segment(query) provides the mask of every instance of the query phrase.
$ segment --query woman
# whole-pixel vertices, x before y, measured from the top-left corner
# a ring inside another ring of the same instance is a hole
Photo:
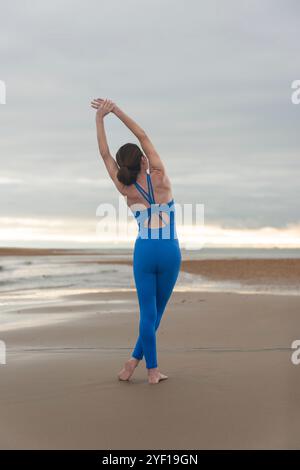
[[[129,380],[144,355],[148,372],[148,380],[150,384],[156,384],[168,377],[159,371],[157,362],[156,339],[156,333],[166,306],[171,295],[178,276],[181,262],[181,254],[175,226],[175,208],[172,196],[170,181],[166,173],[165,167],[149,138],[143,129],[110,100],[94,99],[90,104],[96,111],[96,121],[99,150],[109,174],[119,192],[125,197],[127,203],[137,220],[139,228],[138,236],[135,242],[133,256],[133,269],[140,310],[139,335],[130,359],[126,361],[123,368],[118,375],[119,380]],[[116,160],[111,156],[107,142],[104,125],[104,117],[111,112],[116,115],[133,133],[139,141],[144,153],[138,145],[130,143],[123,145],[116,154]]]

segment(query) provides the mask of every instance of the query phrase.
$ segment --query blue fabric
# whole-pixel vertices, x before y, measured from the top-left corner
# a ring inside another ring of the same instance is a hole
[[[146,192],[142,186],[140,186],[136,181],[134,184],[137,189],[143,197],[144,197],[151,207],[154,205],[156,205],[152,183],[150,174],[148,172],[147,175],[147,179],[148,193]],[[152,211],[148,213],[148,226],[150,226],[151,220]],[[160,220],[163,222],[163,219],[160,211],[158,212]]]
[[[167,303],[171,295],[179,273],[181,261],[181,254],[178,239],[160,239],[154,240],[137,238],[134,248],[133,263],[134,277],[136,286],[140,310],[139,336],[132,354],[137,359],[143,359],[144,354],[147,368],[157,368],[156,331],[158,328]]]
[[[133,212],[138,224],[139,229],[138,234],[138,238],[147,239],[177,239],[177,235],[175,223],[175,208],[174,201],[173,199],[167,203],[163,204],[151,204],[150,207],[140,211],[135,211]],[[151,228],[150,223],[151,215],[160,213],[160,217],[163,223],[162,227],[155,228]]]
[[[175,212],[174,199],[166,204],[155,204],[150,175],[147,175],[148,187],[148,193],[143,194],[143,188],[140,192],[151,206],[142,211],[133,212],[138,222],[139,232],[134,246],[133,261],[133,269],[140,310],[139,336],[131,356],[141,360],[145,356],[146,368],[153,368],[157,367],[156,332],[160,324],[161,319],[176,282],[179,273],[181,262],[181,253],[175,226]],[[145,227],[145,221],[151,217],[151,213],[157,213],[169,215],[163,218],[167,223],[162,227],[157,228]],[[149,196],[149,201],[145,196]]]
[[[147,178],[148,193],[146,192],[142,186],[141,186],[136,182],[134,183],[136,187],[138,190],[149,203],[149,204],[154,203],[155,205],[155,201],[153,188],[150,174],[148,173],[146,174]]]

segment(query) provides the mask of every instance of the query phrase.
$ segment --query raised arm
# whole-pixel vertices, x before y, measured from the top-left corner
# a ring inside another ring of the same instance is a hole
[[[125,124],[138,139],[144,152],[148,158],[150,165],[151,170],[159,170],[165,173],[165,168],[163,163],[153,144],[143,128],[140,127],[136,122],[117,106],[116,105],[112,112]]]
[[[115,104],[108,100],[103,100],[103,103],[101,105],[94,100],[93,99],[91,106],[95,109],[97,109],[96,116],[96,122],[97,138],[99,150],[101,156],[108,172],[111,178],[115,184],[118,190],[122,193],[123,191],[123,186],[117,178],[118,166],[115,160],[112,156],[110,152],[107,140],[104,124],[104,118],[110,111],[111,113]]]
[[[115,104],[111,112],[117,116],[128,128],[136,137],[139,141],[142,148],[149,161],[151,170],[159,170],[163,173],[165,173],[165,167],[159,155],[150,139],[142,127],[141,127],[130,117]],[[99,99],[100,102],[104,100]]]

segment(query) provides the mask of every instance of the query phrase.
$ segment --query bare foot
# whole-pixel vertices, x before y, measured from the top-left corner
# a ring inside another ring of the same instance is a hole
[[[134,358],[131,358],[125,362],[123,369],[119,372],[118,376],[119,380],[125,381],[129,380],[133,373],[139,362],[139,360]]]
[[[149,369],[148,372],[148,380],[149,384],[156,384],[160,382],[161,380],[165,380],[169,377],[159,372],[160,371],[156,368],[154,369]]]

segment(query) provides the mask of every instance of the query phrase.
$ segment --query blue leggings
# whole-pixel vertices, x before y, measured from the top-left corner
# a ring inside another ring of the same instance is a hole
[[[156,333],[166,306],[171,295],[179,273],[181,261],[181,254],[178,239],[145,239],[137,238],[135,243],[133,257],[133,269],[140,310],[139,336],[131,357],[141,360],[145,355],[146,368],[157,368]]]

